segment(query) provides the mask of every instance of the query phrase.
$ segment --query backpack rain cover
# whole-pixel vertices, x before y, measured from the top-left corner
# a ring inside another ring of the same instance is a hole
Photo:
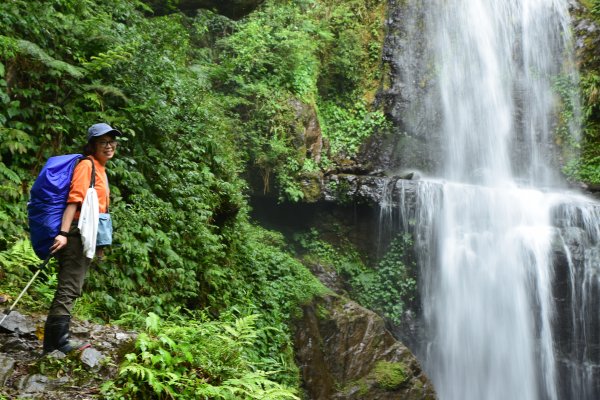
[[[70,154],[49,158],[32,186],[30,193],[30,200],[28,204],[28,213],[31,242],[36,255],[43,259],[49,256],[51,247],[60,230],[63,214],[66,207],[66,203],[75,166],[83,156],[79,154]]]

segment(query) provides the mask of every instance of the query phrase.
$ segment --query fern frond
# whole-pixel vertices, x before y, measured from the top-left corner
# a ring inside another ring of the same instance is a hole
[[[10,128],[0,127],[0,150],[8,150],[12,154],[22,154],[33,147],[32,139],[30,135],[23,130]]]
[[[235,328],[238,333],[238,339],[244,343],[249,344],[253,343],[256,338],[258,334],[256,327],[256,322],[260,316],[259,314],[253,314],[237,319],[235,322]]]
[[[149,332],[156,332],[159,330],[160,324],[160,317],[156,314],[152,312],[150,312],[145,320],[146,328]]]
[[[173,349],[177,347],[175,342],[169,337],[164,335],[161,335],[159,338],[160,342],[164,343],[166,345],[170,348]]]
[[[120,376],[132,375],[133,376],[140,380],[145,380],[147,376],[147,374],[150,370],[138,364],[131,364],[133,365],[128,365],[124,367],[122,367],[119,373]]]
[[[0,267],[12,272],[21,271],[31,274],[30,270],[25,266],[39,263],[39,260],[34,253],[29,240],[18,240],[8,250],[0,252]]]
[[[4,164],[4,163],[0,162],[0,179],[4,178],[13,183],[17,185],[21,185],[21,180],[19,176],[13,171]]]
[[[36,44],[23,39],[17,39],[16,43],[18,51],[21,55],[26,55],[38,61],[53,70],[63,72],[75,78],[81,78],[85,75],[83,69],[52,57]]]
[[[91,91],[99,93],[105,96],[110,96],[117,97],[125,101],[129,101],[127,97],[122,90],[114,86],[98,84],[90,84],[88,85],[84,85],[83,88],[88,91]]]
[[[239,378],[235,378],[229,379],[223,382],[223,388],[228,390],[233,395],[242,393],[249,398],[258,400],[275,399],[286,399],[301,400],[295,394],[293,389],[287,388],[276,382],[272,381],[267,378],[268,373],[261,371],[247,373]]]
[[[137,45],[133,43],[130,43],[126,45],[120,45],[113,49],[111,49],[104,53],[98,53],[97,55],[90,57],[90,60],[83,63],[84,67],[88,70],[97,72],[106,69],[112,68],[115,63],[121,61],[125,61],[132,57],[132,53]]]

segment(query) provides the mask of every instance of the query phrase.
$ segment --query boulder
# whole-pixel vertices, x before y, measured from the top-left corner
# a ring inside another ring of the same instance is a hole
[[[422,370],[414,355],[387,330],[383,319],[376,314],[341,296],[331,294],[316,298],[311,304],[303,306],[303,316],[295,325],[295,345],[297,361],[301,371],[304,387],[309,398],[313,400],[388,399],[435,399],[436,396],[431,383]]]

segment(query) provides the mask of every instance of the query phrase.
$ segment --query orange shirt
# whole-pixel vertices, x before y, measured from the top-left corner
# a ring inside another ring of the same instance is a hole
[[[90,186],[92,167],[90,161],[86,159],[82,159],[75,167],[70,187],[67,203],[76,203],[80,208],[84,200],[87,191]],[[87,156],[94,161],[95,171],[95,188],[98,196],[100,213],[106,213],[110,202],[109,198],[110,192],[105,167],[91,156]],[[79,209],[75,215],[75,219],[79,219]]]

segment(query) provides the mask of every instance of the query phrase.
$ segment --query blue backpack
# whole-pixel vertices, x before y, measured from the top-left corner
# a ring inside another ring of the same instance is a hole
[[[49,158],[32,186],[30,193],[30,199],[27,206],[31,241],[36,255],[42,259],[46,259],[50,254],[50,248],[59,232],[69,192],[74,169],[78,162],[85,157],[80,154],[70,154]]]

